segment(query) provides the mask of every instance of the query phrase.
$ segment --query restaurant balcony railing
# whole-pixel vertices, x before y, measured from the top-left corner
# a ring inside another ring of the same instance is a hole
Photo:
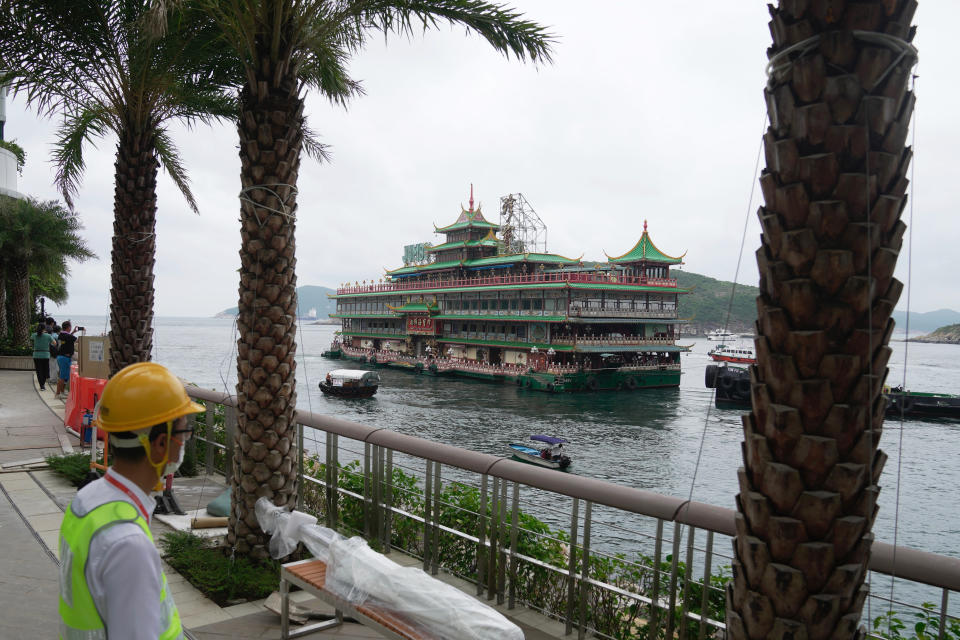
[[[337,295],[403,292],[401,291],[458,288],[553,283],[579,283],[605,285],[616,284],[670,288],[677,288],[677,280],[672,278],[653,278],[649,277],[557,271],[553,272],[547,271],[525,275],[492,275],[483,277],[415,280],[411,282],[405,280],[377,283],[349,285],[337,289]]]
[[[658,318],[671,319],[677,317],[677,309],[671,309],[667,310],[650,308],[644,309],[593,308],[572,306],[568,313],[569,316],[584,317],[612,317],[635,318]]]
[[[389,554],[395,550],[418,556],[425,571],[435,575],[443,568],[473,582],[477,597],[505,605],[509,611],[521,605],[563,622],[567,635],[630,638],[675,638],[682,640],[724,638],[722,568],[731,562],[729,551],[735,530],[733,510],[582,476],[563,473],[333,417],[298,411],[296,415],[298,446],[301,456],[298,507],[309,511],[306,496],[318,507],[314,512],[327,527],[345,529],[348,513],[363,516],[357,532]],[[960,559],[874,541],[870,556],[871,584],[879,584],[879,574],[895,577],[898,590],[910,592],[911,603],[884,587],[871,592],[869,602],[881,614],[894,610],[912,618],[916,611],[934,621],[923,637],[942,640],[959,618],[948,613],[949,594],[960,591]],[[203,446],[200,462],[208,471],[231,469],[234,445],[225,448],[221,441],[233,443],[237,427],[235,396],[189,387],[190,396],[208,406],[192,446]],[[450,500],[456,490],[472,490],[477,506],[472,510]],[[862,621],[874,639],[890,635],[881,616],[879,629],[869,614]],[[532,530],[520,513],[534,514],[553,528]],[[420,545],[414,549],[401,549],[394,545],[403,530]],[[538,544],[564,550],[552,558],[537,557]],[[625,555],[624,541],[642,550],[635,558]],[[408,506],[412,491],[423,499],[415,509]],[[447,565],[466,558],[459,571]],[[316,477],[305,470],[320,469]],[[414,476],[413,484],[401,480]]]
[[[552,344],[568,345],[591,346],[617,346],[621,345],[638,346],[643,346],[674,345],[675,339],[668,337],[645,337],[630,335],[620,336],[603,335],[599,336],[557,336],[552,339]]]

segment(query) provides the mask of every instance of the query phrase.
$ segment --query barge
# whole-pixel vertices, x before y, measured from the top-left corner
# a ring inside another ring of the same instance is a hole
[[[330,297],[336,299],[337,309],[330,317],[342,320],[336,343],[324,355],[381,366],[391,366],[434,375],[452,375],[513,384],[525,389],[553,392],[597,391],[680,386],[680,353],[690,348],[676,344],[679,325],[687,321],[678,317],[678,297],[690,291],[679,288],[670,269],[682,264],[682,258],[665,254],[654,245],[644,220],[642,235],[628,251],[595,263],[546,252],[545,228],[520,193],[501,198],[500,223],[488,221],[473,199],[472,185],[469,204],[452,223],[433,229],[445,238],[437,244],[423,243],[405,247],[404,266],[386,272],[381,280],[341,285]]]

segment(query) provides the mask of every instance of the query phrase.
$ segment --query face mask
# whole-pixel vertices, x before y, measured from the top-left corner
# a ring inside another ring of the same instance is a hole
[[[185,445],[181,443],[178,458],[175,462],[168,462],[166,466],[163,474],[164,476],[174,474],[179,468],[184,461],[185,453]]]

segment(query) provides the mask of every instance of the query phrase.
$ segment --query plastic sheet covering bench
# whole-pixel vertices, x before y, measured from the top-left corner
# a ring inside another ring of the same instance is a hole
[[[429,635],[416,628],[396,613],[371,604],[356,606],[331,592],[325,588],[327,567],[322,560],[310,559],[283,565],[281,569],[281,636],[284,640],[310,634],[342,624],[345,612],[350,617],[365,625],[376,629],[385,637],[403,640],[432,640],[441,636]],[[293,631],[290,630],[289,605],[289,590],[290,584],[296,585],[305,591],[314,595],[335,608],[335,619],[306,625]]]
[[[301,512],[288,512],[261,498],[256,504],[256,515],[262,530],[271,534],[270,551],[274,558],[286,557],[302,542],[316,559],[286,564],[281,567],[281,612],[284,638],[295,637],[340,624],[345,613],[389,637],[408,640],[435,639],[480,640],[523,640],[523,631],[498,612],[452,586],[442,582],[414,567],[401,567],[383,555],[372,550],[361,537],[345,538],[333,530],[316,524],[316,518]],[[337,610],[336,619],[299,629],[292,635],[289,629],[289,584],[294,584],[332,605]]]

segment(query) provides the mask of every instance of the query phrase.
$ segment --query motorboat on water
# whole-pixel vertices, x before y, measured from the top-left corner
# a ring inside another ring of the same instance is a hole
[[[739,336],[723,329],[716,329],[707,333],[706,336],[709,341],[718,341],[723,342],[736,340]]]
[[[716,348],[709,351],[708,354],[714,361],[723,362],[728,362],[738,364],[756,364],[756,356],[752,348],[739,346],[729,346],[725,344],[719,344]]]
[[[320,390],[327,395],[349,398],[363,398],[370,397],[377,393],[380,382],[379,374],[375,371],[343,369],[329,371],[325,379],[319,383]]]
[[[559,470],[565,470],[571,465],[571,459],[564,453],[562,447],[569,442],[562,438],[544,435],[531,435],[530,439],[536,442],[544,443],[546,446],[539,448],[516,443],[508,444],[513,458],[522,462]]]

